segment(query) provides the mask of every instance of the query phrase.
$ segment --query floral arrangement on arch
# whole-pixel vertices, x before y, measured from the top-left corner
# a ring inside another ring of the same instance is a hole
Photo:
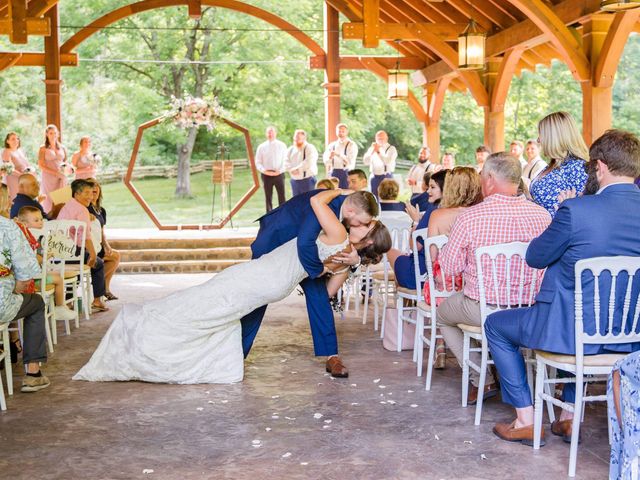
[[[180,128],[187,129],[194,127],[206,126],[208,131],[212,131],[215,128],[217,119],[221,117],[223,110],[216,96],[210,101],[200,98],[195,98],[187,96],[181,99],[173,97],[171,102],[172,110],[169,115],[173,117],[174,124]]]

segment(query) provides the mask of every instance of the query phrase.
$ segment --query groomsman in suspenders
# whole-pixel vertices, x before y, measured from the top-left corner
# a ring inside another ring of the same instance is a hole
[[[422,187],[424,175],[427,172],[431,172],[435,171],[435,164],[429,161],[431,153],[429,147],[425,146],[420,149],[419,154],[418,163],[412,166],[407,175],[407,183],[412,191],[411,201],[424,192]]]
[[[325,165],[327,177],[334,177],[339,179],[339,188],[348,189],[348,171],[355,168],[358,149],[357,145],[348,136],[348,127],[344,124],[338,124],[336,127],[337,140],[329,144],[323,156],[323,161]]]
[[[371,181],[371,191],[377,199],[378,197],[378,186],[385,178],[392,178],[395,170],[397,154],[396,148],[388,143],[388,136],[386,132],[381,130],[376,133],[374,142],[363,157],[363,164],[370,167]]]
[[[256,166],[261,175],[265,192],[266,206],[267,213],[273,209],[272,201],[273,189],[275,186],[278,196],[278,205],[285,203],[285,187],[284,164],[287,153],[287,146],[281,141],[276,139],[277,133],[275,127],[269,126],[266,130],[266,134],[267,140],[257,147],[255,159]]]
[[[287,153],[287,158],[285,162],[285,170],[289,171],[291,178],[292,195],[295,196],[315,189],[316,177],[318,170],[317,164],[318,156],[317,149],[306,141],[307,135],[304,130],[299,129],[295,131],[293,139],[294,143],[289,149]]]

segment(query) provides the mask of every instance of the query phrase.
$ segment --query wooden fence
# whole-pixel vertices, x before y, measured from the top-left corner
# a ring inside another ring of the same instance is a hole
[[[133,180],[139,179],[156,177],[164,178],[175,178],[177,175],[177,165],[159,165],[155,166],[135,166],[133,173]],[[127,167],[112,167],[98,173],[97,178],[100,183],[111,183],[121,181],[127,171]],[[190,166],[190,174],[211,171],[213,160],[192,163]],[[233,159],[234,168],[244,169],[249,167],[248,159]]]

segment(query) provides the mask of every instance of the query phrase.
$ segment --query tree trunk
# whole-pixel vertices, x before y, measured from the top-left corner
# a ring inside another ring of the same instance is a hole
[[[177,151],[178,155],[177,178],[175,193],[176,197],[180,198],[191,197],[190,176],[190,162],[198,131],[198,127],[191,127],[188,131],[186,142],[182,145],[178,145]]]

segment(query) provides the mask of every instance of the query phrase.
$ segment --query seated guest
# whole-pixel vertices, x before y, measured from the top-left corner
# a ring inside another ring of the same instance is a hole
[[[359,169],[354,169],[349,171],[348,178],[348,189],[356,191],[368,191],[368,179],[366,174],[363,170]]]
[[[327,189],[331,190],[336,189],[339,184],[339,180],[338,179],[330,178],[324,178],[317,182],[316,186],[314,187],[317,189]]]
[[[107,300],[116,300],[117,298],[110,290],[110,282],[120,262],[120,254],[117,250],[112,249],[105,235],[104,228],[107,222],[107,213],[102,204],[103,198],[100,184],[94,179],[90,179],[93,183],[92,191],[93,195],[91,203],[88,208],[90,213],[98,220],[100,233],[100,244],[94,246],[97,250],[99,247],[98,257],[103,259],[104,265],[105,289],[105,296]]]
[[[640,350],[616,362],[609,377],[607,392],[608,412],[611,428],[611,446],[609,479],[631,479],[632,463],[638,456],[638,445],[640,445],[640,431],[637,427],[637,420],[640,416],[640,396],[636,394],[640,389]]]
[[[603,256],[640,256],[640,243],[634,233],[640,231],[640,192],[633,182],[640,173],[640,140],[631,133],[611,129],[594,142],[589,153],[589,175],[595,177],[599,185],[597,194],[566,200],[560,206],[550,226],[530,243],[526,256],[527,263],[534,268],[547,269],[535,303],[532,307],[507,310],[490,315],[484,325],[491,352],[502,381],[502,399],[516,408],[517,419],[509,424],[496,424],[493,432],[504,440],[528,442],[533,439],[533,409],[530,391],[526,381],[525,367],[519,349],[523,347],[570,355],[575,355],[574,264],[581,259]],[[640,350],[640,342],[630,344],[584,345],[584,353],[588,355],[615,352],[630,352]],[[561,417],[551,425],[552,434],[570,438],[572,430],[572,414],[562,409]],[[576,383],[565,383],[563,390],[564,402],[574,403]],[[593,309],[584,309],[585,329],[591,329],[595,320]],[[626,287],[617,292],[616,305],[622,308]],[[588,290],[585,299],[593,295]]]
[[[481,171],[487,158],[491,154],[491,150],[485,145],[482,145],[477,148],[475,152],[476,166],[477,171]]]
[[[429,186],[429,182],[432,174],[431,172],[426,172],[423,176],[421,187],[423,192],[418,195],[414,196],[410,199],[410,204],[415,207],[417,207],[420,212],[424,212],[430,208],[428,190]]]
[[[378,194],[380,202],[381,211],[396,211],[405,212],[406,207],[404,203],[397,200],[399,193],[399,185],[394,179],[385,179],[380,182],[378,189]]]
[[[40,265],[42,265],[42,257],[38,252],[41,248],[40,244],[29,229],[42,229],[44,221],[41,212],[38,208],[31,206],[26,206],[21,208],[15,220],[19,227],[22,231],[36,255]],[[54,292],[55,314],[57,320],[71,320],[75,318],[75,314],[65,303],[65,288],[64,281],[59,272],[48,269],[46,283],[55,286]],[[26,293],[36,293],[35,287],[39,288],[40,277],[38,277],[37,282],[33,282],[30,288]]]
[[[39,277],[41,272],[36,256],[29,244],[17,225],[13,221],[0,216],[0,323],[6,323],[23,318],[23,360],[26,374],[22,382],[21,392],[34,392],[50,386],[50,380],[42,374],[39,365],[47,360],[46,345],[45,316],[45,303],[39,294],[22,293],[29,281]]]
[[[435,204],[436,200],[440,205],[439,209],[425,212],[415,229],[432,228],[431,218],[436,212],[441,208],[455,209],[459,207],[473,205],[479,201],[480,193],[479,181],[460,169],[454,177],[451,171],[442,170],[433,174],[431,180],[435,185],[433,197]],[[402,287],[412,289],[416,288],[413,254],[403,255],[398,249],[392,249],[387,254],[389,263],[393,266],[397,284]],[[421,275],[426,272],[425,255],[421,244],[416,246],[418,252]],[[447,180],[442,181],[444,193],[440,193],[439,182],[442,178]],[[441,194],[441,201],[434,199]],[[430,229],[429,236],[433,236]],[[445,214],[444,218],[448,218]]]
[[[464,281],[464,289],[445,300],[438,308],[437,317],[445,341],[461,366],[463,357],[463,334],[458,324],[481,326],[481,320],[479,300],[480,296],[476,269],[475,252],[476,248],[517,241],[527,242],[539,235],[549,225],[550,217],[542,207],[536,205],[517,193],[522,172],[519,160],[510,154],[501,152],[489,156],[480,174],[484,201],[467,209],[458,215],[450,231],[448,242],[442,250],[438,258],[442,270],[446,276],[454,276],[461,273]],[[519,284],[512,285],[511,292],[502,292],[499,299],[495,296],[492,276],[485,277],[485,288],[488,304],[506,304],[508,294],[512,304],[517,303]],[[472,387],[469,391],[468,404],[473,405],[477,399],[479,374],[472,369],[471,374]],[[497,388],[493,377],[488,370],[484,397],[496,396]],[[530,288],[532,277],[539,274],[529,268],[525,268],[524,290]],[[499,263],[496,274],[499,281],[505,282],[505,265]],[[477,364],[481,364],[479,352],[472,352],[471,360]],[[521,271],[516,259],[511,267],[513,271]]]
[[[555,112],[543,118],[538,125],[539,139],[543,155],[550,160],[550,164],[532,180],[529,188],[533,201],[547,209],[551,216],[554,216],[560,202],[560,195],[567,191],[571,191],[577,194],[581,194],[585,188],[587,177],[585,167],[588,156],[588,149],[573,117],[568,112]]]
[[[15,218],[18,214],[21,208],[28,206],[39,208],[44,219],[49,219],[38,199],[40,189],[40,185],[36,177],[31,174],[24,174],[20,176],[18,186],[18,193],[15,198],[12,205],[10,214],[11,218]]]
[[[105,280],[104,263],[102,259],[98,257],[91,236],[91,223],[90,214],[88,209],[93,197],[93,186],[90,182],[81,179],[73,181],[71,185],[72,193],[72,197],[59,212],[57,219],[62,220],[78,220],[84,222],[86,226],[85,253],[85,262],[91,269],[91,274],[94,298],[92,308],[97,311],[107,311],[108,309],[100,298],[105,295]],[[82,245],[77,245],[78,252]]]

